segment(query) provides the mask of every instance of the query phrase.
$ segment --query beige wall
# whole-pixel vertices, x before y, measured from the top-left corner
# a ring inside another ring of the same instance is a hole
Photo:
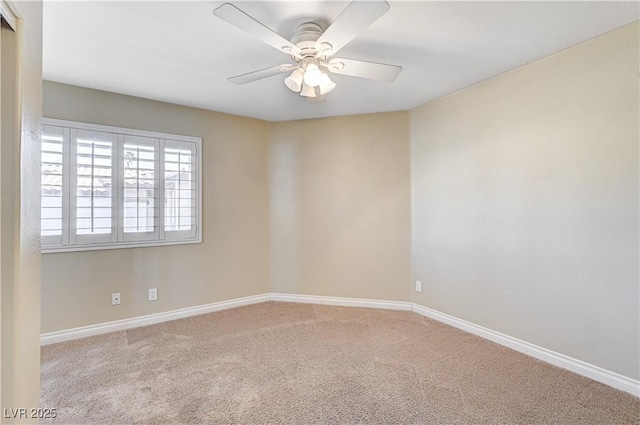
[[[262,121],[49,82],[44,82],[44,117],[203,137],[203,244],[109,250],[74,253],[44,254],[42,258],[42,332],[48,332],[199,305],[268,292],[268,140],[268,124]],[[147,301],[147,288],[158,287],[159,299],[154,302]],[[111,292],[122,292],[122,305],[111,306]]]
[[[42,4],[38,2],[16,2],[11,5],[18,18],[15,33],[3,25],[0,41],[1,58],[0,83],[0,126],[1,132],[0,155],[0,232],[1,362],[0,406],[3,412],[0,423],[38,423],[37,419],[20,419],[15,421],[5,418],[4,408],[38,408],[39,401],[40,270],[39,233],[39,158],[41,105]]]
[[[637,23],[553,55],[463,91],[411,111],[411,142],[413,245],[413,276],[423,281],[423,292],[412,299],[418,303],[638,380],[639,376],[639,188],[639,108],[638,104],[639,36]]]
[[[366,115],[279,123],[272,123],[270,129],[271,284],[272,292],[409,301],[410,293],[410,208],[408,112]]]
[[[43,254],[42,331],[49,332],[268,292],[343,296],[408,301],[410,282],[410,230],[408,113],[404,112],[286,123],[270,123],[50,82],[44,82],[44,117],[56,118],[203,137],[204,244],[52,254]],[[158,302],[145,301],[149,287],[159,287]],[[122,292],[122,305],[113,307],[110,303],[110,293]]]

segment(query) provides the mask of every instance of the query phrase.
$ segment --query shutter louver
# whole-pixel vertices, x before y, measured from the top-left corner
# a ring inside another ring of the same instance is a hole
[[[158,190],[157,186],[158,140],[149,138],[132,136],[124,136],[122,163],[123,186],[123,231],[125,241],[136,240],[156,239],[158,234],[157,225],[158,220],[157,207]]]
[[[196,221],[196,187],[194,183],[195,147],[192,143],[181,143],[167,140],[164,152],[164,175],[165,209],[164,215],[165,235],[171,238],[171,232],[194,232]]]
[[[42,133],[41,156],[41,233],[43,244],[48,245],[62,244],[63,226],[63,204],[64,200],[63,177],[63,169],[65,149],[64,146],[64,129],[59,127],[47,126],[43,126]]]
[[[76,241],[84,243],[99,243],[111,241],[113,232],[113,211],[114,201],[113,180],[114,136],[110,134],[91,131],[77,130],[75,140],[75,191],[74,195],[75,229]]]

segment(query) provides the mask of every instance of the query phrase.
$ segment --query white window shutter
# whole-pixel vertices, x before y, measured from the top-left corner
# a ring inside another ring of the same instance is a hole
[[[123,138],[120,161],[122,165],[120,173],[122,180],[120,187],[123,192],[120,196],[122,217],[122,237],[124,241],[156,240],[159,236],[159,226],[158,187],[159,139],[126,135]]]
[[[199,155],[200,138],[159,133],[44,118],[41,149],[42,253],[190,243],[201,243],[201,159]]]
[[[90,244],[115,242],[114,217],[115,198],[114,193],[114,157],[117,138],[114,134],[89,130],[71,130],[71,243],[82,244]]]
[[[196,143],[171,140],[165,140],[164,147],[164,229],[165,239],[172,239],[188,237],[195,237],[197,228],[198,190],[196,175],[197,171],[196,150]]]
[[[63,215],[68,214],[68,208],[65,208],[69,195],[65,193],[63,184],[67,166],[65,158],[68,154],[68,140],[69,134],[68,130],[62,127],[50,126],[42,126],[41,156],[41,227],[42,245],[62,245],[66,240],[64,231],[68,231],[63,224]]]

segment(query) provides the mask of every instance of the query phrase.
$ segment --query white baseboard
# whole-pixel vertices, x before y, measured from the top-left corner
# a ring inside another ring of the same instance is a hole
[[[47,333],[42,334],[40,340],[42,345],[46,345],[118,331],[170,321],[197,315],[269,301],[305,303],[359,307],[412,311],[412,303],[364,299],[288,294],[268,293],[259,295],[240,298],[219,302],[131,318]]]
[[[631,394],[640,398],[640,381],[636,380],[553,351],[472,323],[458,318],[417,304],[413,304],[413,311],[417,313],[489,340],[512,349],[543,361],[586,377]]]
[[[397,310],[412,311],[413,304],[409,302],[390,301],[366,299],[323,296],[305,295],[289,294],[271,293],[270,296],[271,301],[318,304],[340,306],[357,307],[376,308],[392,310]]]
[[[306,295],[269,293],[240,298],[193,307],[110,322],[43,334],[41,336],[41,345],[45,345],[154,324],[212,312],[269,301],[304,303],[411,311],[444,323],[497,343],[538,359],[634,395],[640,398],[640,381],[619,374],[501,333],[417,304],[408,302]]]
[[[42,334],[41,337],[41,345],[46,345],[117,331],[135,328],[188,317],[243,306],[269,301],[270,297],[268,293],[263,295],[252,296],[175,310],[109,322],[70,329]]]

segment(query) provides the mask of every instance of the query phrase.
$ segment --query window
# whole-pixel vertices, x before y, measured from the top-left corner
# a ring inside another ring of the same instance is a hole
[[[41,154],[41,231],[43,252],[56,252],[201,242],[201,211],[200,138],[173,135],[49,119],[43,119]]]

